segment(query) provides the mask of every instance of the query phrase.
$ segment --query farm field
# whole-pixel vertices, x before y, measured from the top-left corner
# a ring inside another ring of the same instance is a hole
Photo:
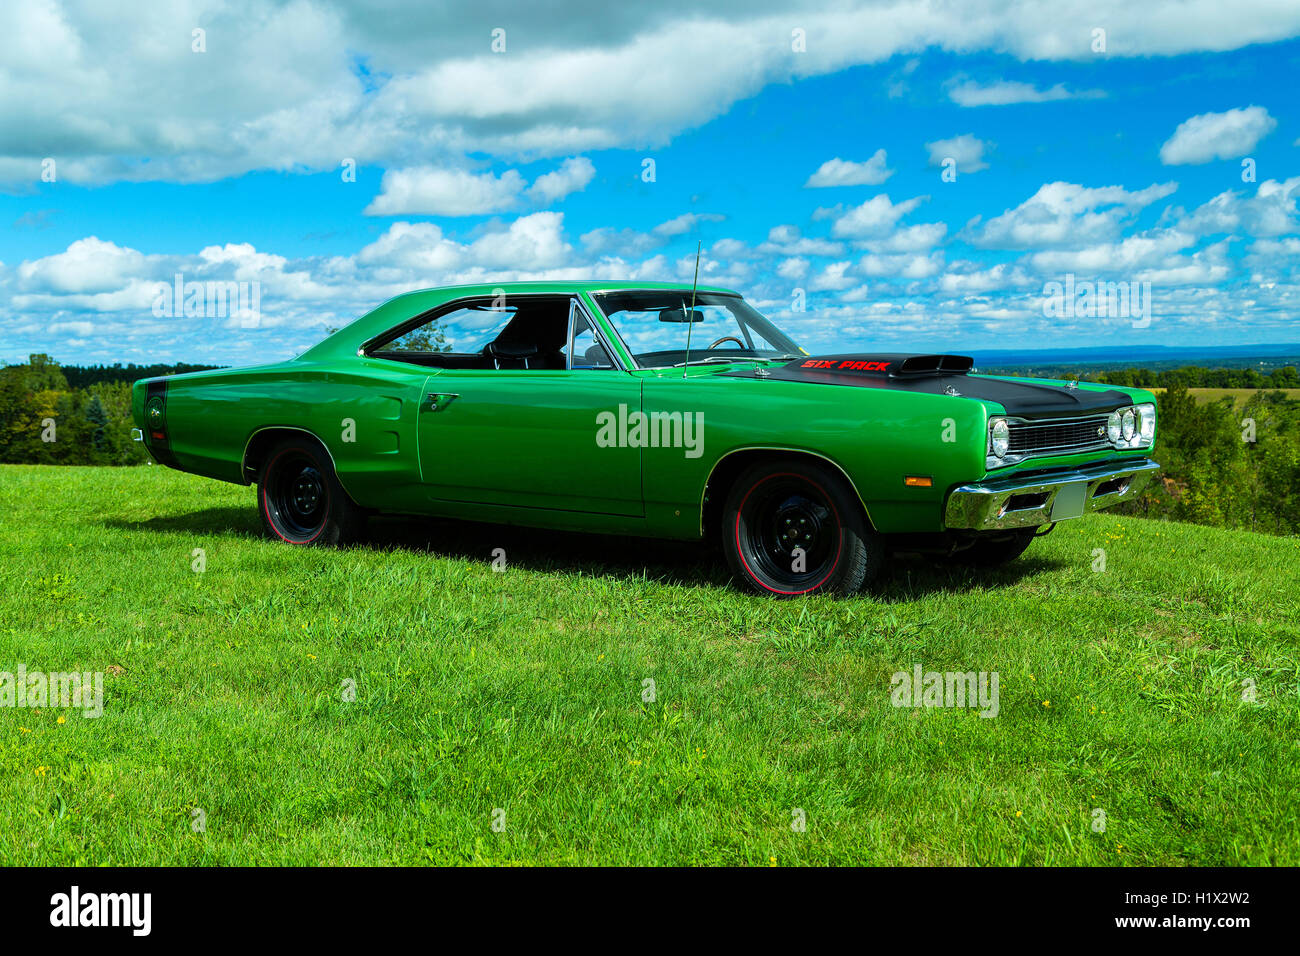
[[[73,709],[0,707],[0,863],[32,865],[287,864],[691,864],[1300,865],[1300,540],[1100,514],[1062,524],[1007,569],[977,572],[918,559],[899,560],[860,597],[774,602],[732,588],[721,560],[703,547],[410,519],[373,519],[371,543],[343,550],[295,550],[261,538],[253,491],[159,468],[0,466],[0,671],[106,671],[103,716],[89,720]],[[999,674],[998,716],[972,709],[893,707],[891,675],[922,669]]]
[[[1232,398],[1235,406],[1244,406],[1249,399],[1260,392],[1260,389],[1246,388],[1221,388],[1191,387],[1186,390],[1198,404],[1208,404],[1228,397]],[[1282,388],[1262,391],[1281,391],[1291,400],[1300,400],[1300,388]],[[1149,390],[1158,395],[1164,392],[1164,388],[1149,386]]]

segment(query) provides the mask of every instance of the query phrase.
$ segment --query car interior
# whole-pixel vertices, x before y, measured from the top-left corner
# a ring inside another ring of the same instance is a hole
[[[441,314],[414,329],[410,329],[366,351],[372,357],[401,361],[434,368],[498,370],[565,370],[569,368],[570,331],[569,327],[571,298],[567,296],[539,296],[513,299],[508,309],[479,305],[471,308],[490,314],[513,314],[495,336],[475,351],[455,351],[453,346],[439,346],[432,343],[443,340],[437,329]],[[597,339],[584,313],[579,310],[575,314],[573,368],[614,368],[609,355]]]

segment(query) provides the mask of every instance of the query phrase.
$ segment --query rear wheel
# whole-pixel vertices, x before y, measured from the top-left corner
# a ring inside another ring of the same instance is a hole
[[[842,478],[827,468],[803,460],[789,459],[754,465],[741,474],[728,494],[723,514],[722,539],[728,562],[736,576],[754,591],[784,597],[821,593],[852,594],[878,572],[883,559],[883,542],[868,528],[860,503]]]
[[[308,435],[282,440],[266,456],[259,480],[259,508],[264,526],[273,538],[296,545],[339,544],[354,540],[364,528],[364,515],[351,500],[338,481],[330,457],[321,444]]]

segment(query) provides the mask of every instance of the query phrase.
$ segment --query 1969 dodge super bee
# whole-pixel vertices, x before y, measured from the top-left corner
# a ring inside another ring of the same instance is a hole
[[[1159,467],[1148,458],[1157,429],[1154,397],[1140,389],[974,375],[970,357],[928,354],[810,355],[733,291],[649,283],[545,282],[432,289],[396,297],[289,362],[141,380],[134,386],[133,407],[139,434],[157,463],[237,484],[257,483],[261,518],[271,536],[292,544],[340,543],[361,535],[368,513],[415,514],[674,539],[718,538],[738,580],[767,594],[852,593],[896,551],[931,552],[985,566],[1011,561],[1054,523],[1134,498]]]

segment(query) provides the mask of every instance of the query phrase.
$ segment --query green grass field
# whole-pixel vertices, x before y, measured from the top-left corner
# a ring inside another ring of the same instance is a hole
[[[252,491],[152,467],[115,469],[0,466],[0,671],[108,670],[103,717],[88,720],[72,709],[0,708],[0,862],[8,864],[739,864],[1300,864],[1299,540],[1101,515],[1065,523],[1003,571],[974,573],[918,560],[898,561],[872,591],[855,599],[776,602],[735,591],[713,555],[697,547],[402,519],[372,521],[373,544],[347,550],[295,550],[260,538]],[[1000,715],[985,720],[973,709],[891,707],[891,674],[924,669],[999,673]],[[505,549],[507,569],[492,570],[493,549]],[[195,548],[204,549],[205,571],[193,571]]]

